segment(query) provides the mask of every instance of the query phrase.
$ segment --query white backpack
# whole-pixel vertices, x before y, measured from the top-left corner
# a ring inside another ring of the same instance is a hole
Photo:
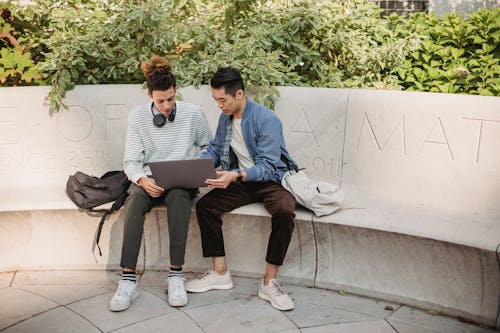
[[[340,208],[340,204],[343,199],[343,194],[336,185],[320,181],[314,181],[308,178],[306,174],[302,171],[289,170],[285,174],[282,179],[281,183],[284,188],[294,195],[297,203],[310,210],[318,217],[331,214],[335,212]]]

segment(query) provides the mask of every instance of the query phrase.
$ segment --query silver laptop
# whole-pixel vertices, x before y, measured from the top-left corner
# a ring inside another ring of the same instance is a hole
[[[207,186],[204,180],[211,178],[217,178],[217,176],[212,159],[193,159],[189,160],[178,160],[154,162],[147,163],[151,170],[153,179],[155,180],[156,184],[166,189],[181,188],[185,188],[189,189]]]

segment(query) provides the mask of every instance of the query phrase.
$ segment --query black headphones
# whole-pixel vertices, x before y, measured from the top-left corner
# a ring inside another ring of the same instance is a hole
[[[170,122],[173,122],[175,118],[176,110],[176,104],[174,107],[171,113],[166,117],[161,113],[154,115],[153,110],[153,104],[151,107],[151,111],[153,114],[153,123],[155,126],[160,128],[164,126],[167,120]]]

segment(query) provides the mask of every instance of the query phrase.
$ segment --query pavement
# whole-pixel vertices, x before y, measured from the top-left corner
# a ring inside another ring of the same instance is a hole
[[[0,273],[0,333],[24,332],[71,333],[114,332],[118,333],[135,332],[204,333],[253,333],[268,332],[291,333],[356,333],[360,332],[389,333],[492,333],[497,331],[442,315],[434,311],[425,311],[394,303],[347,294],[341,291],[335,291],[284,284],[283,287],[295,301],[296,309],[284,313],[276,310],[256,295],[260,280],[253,278],[232,277],[235,285],[232,290],[214,291],[198,294],[189,294],[189,303],[185,307],[175,308],[168,305],[164,287],[166,272],[148,271],[142,275],[139,283],[141,293],[128,310],[118,313],[110,312],[107,307],[120,276],[116,271],[24,271],[18,272]],[[190,273],[185,276],[190,279],[196,275]]]

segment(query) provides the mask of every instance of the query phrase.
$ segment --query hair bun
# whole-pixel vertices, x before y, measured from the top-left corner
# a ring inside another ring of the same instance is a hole
[[[153,56],[150,61],[145,62],[141,64],[141,69],[146,77],[146,78],[150,78],[158,74],[166,74],[171,72],[172,68],[170,61],[163,57],[159,56]]]

